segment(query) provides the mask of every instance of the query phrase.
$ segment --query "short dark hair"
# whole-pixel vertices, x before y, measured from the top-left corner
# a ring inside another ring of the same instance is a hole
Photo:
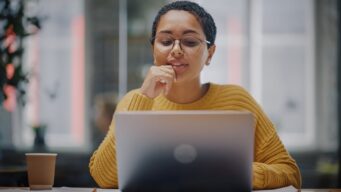
[[[150,41],[153,46],[154,42],[154,39],[156,34],[156,30],[161,17],[169,11],[172,10],[180,10],[187,11],[194,15],[197,19],[201,25],[207,40],[211,43],[209,45],[208,43],[208,48],[212,45],[214,44],[216,35],[216,26],[214,21],[211,15],[202,7],[196,3],[195,2],[185,1],[176,1],[166,5],[160,9],[154,20],[152,28],[152,35]]]

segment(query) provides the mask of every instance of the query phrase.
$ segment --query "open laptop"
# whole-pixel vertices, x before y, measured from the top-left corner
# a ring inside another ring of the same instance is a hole
[[[130,112],[118,112],[115,116],[116,128],[115,133],[116,139],[119,188],[123,191],[223,191],[243,192],[252,190],[252,170],[254,135],[254,122],[253,115],[248,112],[226,111],[132,111]]]

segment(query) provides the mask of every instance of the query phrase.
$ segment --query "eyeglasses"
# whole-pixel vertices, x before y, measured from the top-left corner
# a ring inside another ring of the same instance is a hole
[[[190,54],[195,53],[199,50],[203,42],[204,43],[210,44],[210,42],[206,40],[202,40],[196,37],[192,36],[184,36],[180,39],[175,39],[170,35],[166,35],[160,34],[162,35],[158,35],[151,40],[155,39],[154,40],[154,48],[155,48],[162,53],[168,53],[172,50],[174,46],[176,41],[179,41],[180,46],[182,50],[186,53]]]

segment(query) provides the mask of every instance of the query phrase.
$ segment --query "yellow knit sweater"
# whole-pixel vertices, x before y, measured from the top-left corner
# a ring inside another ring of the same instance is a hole
[[[253,188],[258,189],[275,188],[292,185],[299,189],[301,185],[300,172],[296,163],[290,156],[280,140],[272,123],[259,106],[246,90],[236,85],[219,85],[211,83],[208,91],[201,99],[189,104],[178,104],[170,101],[161,95],[154,99],[147,98],[136,90],[131,91],[121,100],[115,111],[158,110],[230,110],[249,111],[254,114],[256,122],[253,171]],[[89,163],[90,173],[100,187],[105,188],[117,188],[118,184],[116,158],[116,150],[114,132],[114,121],[113,121],[105,138],[97,150],[93,154]]]

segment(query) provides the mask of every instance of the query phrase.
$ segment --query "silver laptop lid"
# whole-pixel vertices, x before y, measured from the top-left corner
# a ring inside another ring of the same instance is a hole
[[[252,114],[248,112],[226,111],[135,111],[133,112],[119,112],[115,115],[116,129],[116,140],[119,186],[122,191],[251,191],[252,187],[252,169],[254,134],[254,122]]]

